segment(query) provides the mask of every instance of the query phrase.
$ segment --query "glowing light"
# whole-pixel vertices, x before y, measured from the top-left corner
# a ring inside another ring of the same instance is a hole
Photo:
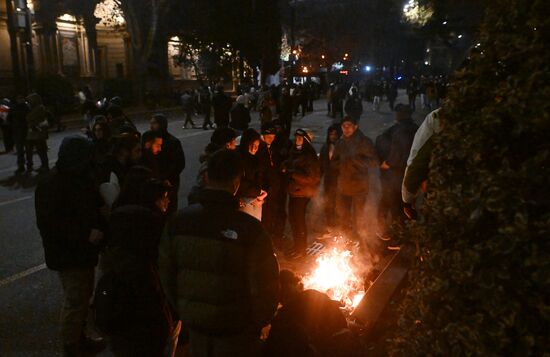
[[[427,50],[426,48],[426,53],[429,53],[430,51],[429,47]]]
[[[337,62],[333,64],[332,67],[333,70],[341,70],[344,66],[341,62]]]
[[[296,55],[298,52],[297,50],[292,50],[292,54]]]
[[[443,25],[446,25],[447,23],[447,21],[442,22]]]
[[[308,67],[306,66],[305,65],[302,69],[303,74],[304,73],[308,73],[309,71]]]
[[[365,71],[370,72],[372,69],[370,65],[366,65],[368,66],[365,66]]]
[[[325,59],[325,55],[321,55],[321,59]]]
[[[76,21],[76,17],[72,15],[68,14],[64,14],[58,17],[58,19],[62,21],[68,21],[66,22]]]
[[[461,34],[456,37],[459,39],[460,39],[464,36]]]
[[[310,274],[305,276],[303,280],[304,287],[307,289],[314,289],[326,293],[331,299],[339,301],[348,309],[352,309],[357,306],[364,296],[364,283],[353,267],[352,260],[353,256],[349,250],[341,249],[335,247],[327,252],[320,255],[316,260],[316,267]]]
[[[104,0],[96,5],[94,12],[94,16],[100,19],[98,24],[102,26],[109,27],[116,27],[123,26],[125,23],[124,15],[118,1],[114,0]]]
[[[425,65],[429,65],[429,62],[427,61],[424,62]]]
[[[409,0],[407,4],[404,5],[403,10],[403,15],[406,21],[412,24],[420,27],[425,25],[431,18],[434,12],[432,8],[428,6],[423,6],[419,4],[417,0]]]

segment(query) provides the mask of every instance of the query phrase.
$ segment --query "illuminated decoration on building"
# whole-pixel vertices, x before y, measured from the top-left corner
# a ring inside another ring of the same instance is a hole
[[[72,15],[68,14],[64,14],[60,16],[59,15],[58,20],[62,21],[71,22],[76,22],[76,17]]]
[[[291,48],[290,44],[288,43],[288,39],[286,34],[283,34],[281,41],[281,50],[280,59],[283,61],[288,61],[290,60]]]
[[[97,4],[94,12],[94,16],[100,19],[99,24],[106,27],[119,27],[125,25],[125,21],[122,10],[118,2],[114,0],[105,0]]]
[[[341,70],[344,66],[341,62],[337,62],[332,65],[332,70]]]
[[[432,8],[428,6],[423,6],[419,4],[417,0],[409,0],[407,4],[404,5],[403,10],[403,15],[406,21],[416,26],[424,26],[431,18],[434,12]]]

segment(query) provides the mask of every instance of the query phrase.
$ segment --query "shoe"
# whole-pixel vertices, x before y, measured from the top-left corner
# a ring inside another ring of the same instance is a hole
[[[80,351],[87,353],[94,354],[96,354],[104,350],[107,346],[106,342],[103,338],[99,338],[83,337],[80,342]]]

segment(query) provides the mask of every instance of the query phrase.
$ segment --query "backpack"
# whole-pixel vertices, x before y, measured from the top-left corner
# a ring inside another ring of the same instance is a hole
[[[129,311],[129,306],[128,302],[131,295],[128,288],[121,279],[120,280],[114,271],[109,271],[100,278],[97,284],[92,306],[92,309],[96,327],[103,333],[107,335],[119,332],[124,330],[125,322],[127,316],[131,316],[132,311]]]

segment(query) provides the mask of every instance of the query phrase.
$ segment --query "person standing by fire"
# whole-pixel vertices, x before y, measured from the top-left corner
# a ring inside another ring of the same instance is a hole
[[[316,153],[311,143],[312,139],[311,135],[305,129],[297,129],[295,133],[295,141],[288,160],[283,163],[282,171],[287,174],[288,180],[289,210],[289,220],[293,236],[294,246],[291,257],[296,259],[304,256],[306,252],[308,231],[306,221],[306,215],[307,207],[310,201],[318,192],[320,181],[320,164]]]
[[[239,200],[235,197],[240,185],[243,169],[239,153],[227,150],[220,150],[213,154],[208,165],[208,180],[206,188],[200,193],[199,204],[192,205],[178,212],[168,223],[160,245],[159,269],[162,283],[167,297],[190,332],[190,351],[193,356],[260,356],[260,336],[261,329],[271,321],[278,304],[279,276],[278,264],[268,235],[258,220],[239,210]]]
[[[341,124],[343,137],[337,142],[334,152],[334,156],[331,165],[338,172],[337,185],[337,213],[339,220],[341,230],[349,239],[360,240],[359,232],[360,228],[359,224],[363,216],[369,189],[369,179],[368,172],[369,168],[378,166],[378,159],[372,141],[358,128],[357,121],[350,117],[344,117]]]

